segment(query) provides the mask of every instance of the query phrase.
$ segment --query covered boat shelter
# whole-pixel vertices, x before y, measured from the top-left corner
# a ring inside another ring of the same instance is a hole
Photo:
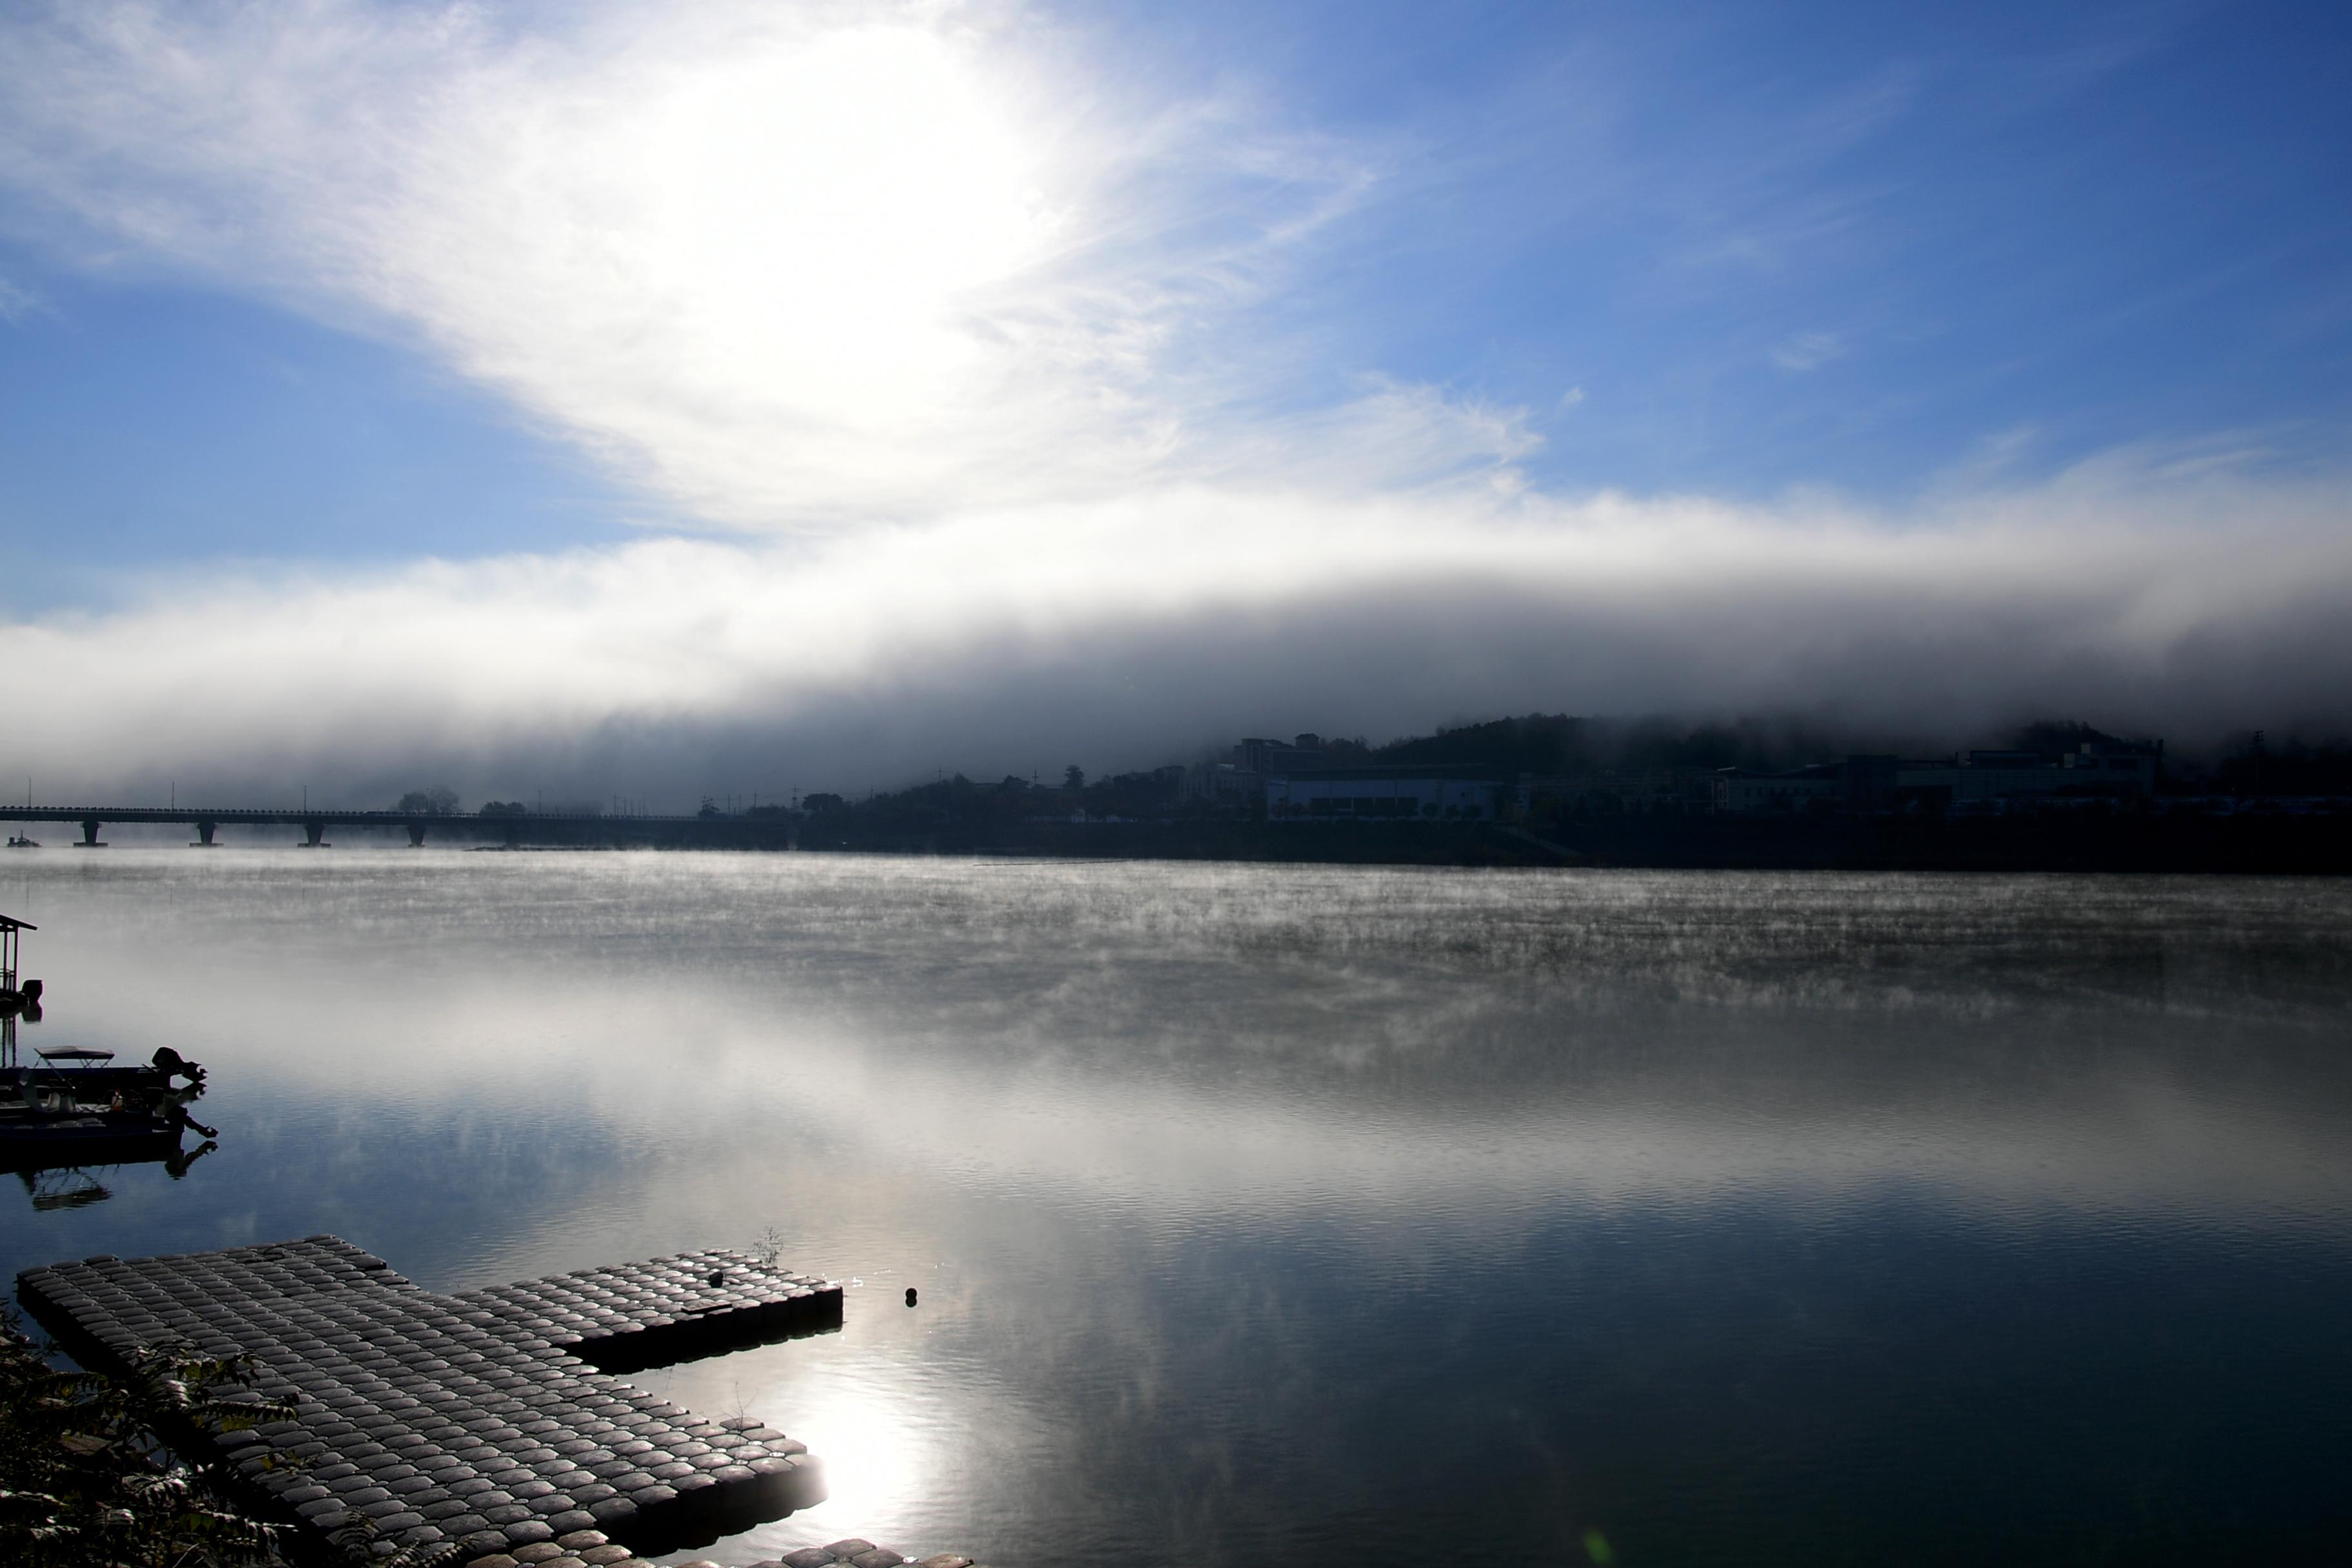
[[[14,1068],[16,1064],[16,1022],[18,1012],[30,1009],[29,1016],[37,1021],[37,982],[32,995],[27,996],[19,984],[20,932],[39,929],[32,923],[0,914],[0,1068]]]

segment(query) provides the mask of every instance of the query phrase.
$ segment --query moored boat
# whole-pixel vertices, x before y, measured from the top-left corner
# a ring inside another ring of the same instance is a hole
[[[0,1110],[14,1102],[26,1104],[29,1094],[48,1094],[63,1103],[104,1107],[117,1099],[146,1099],[176,1093],[190,1100],[201,1093],[205,1081],[205,1069],[167,1047],[158,1048],[149,1065],[118,1068],[106,1065],[113,1059],[112,1052],[83,1048],[43,1049],[37,1052],[40,1068],[0,1068]]]
[[[68,1165],[115,1163],[177,1157],[182,1134],[192,1129],[210,1140],[215,1131],[191,1118],[186,1107],[205,1092],[205,1072],[168,1047],[159,1047],[146,1066],[113,1067],[114,1052],[83,1046],[37,1049],[37,1065],[21,1065],[17,1059],[16,1029],[20,1014],[26,1023],[41,1019],[41,982],[16,979],[19,932],[36,929],[26,922],[0,915],[0,1170],[29,1170]]]

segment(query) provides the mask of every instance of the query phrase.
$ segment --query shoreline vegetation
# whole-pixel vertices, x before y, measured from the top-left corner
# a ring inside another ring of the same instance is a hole
[[[291,1415],[291,1407],[251,1394],[255,1367],[247,1358],[207,1356],[186,1343],[140,1351],[126,1378],[55,1365],[56,1349],[27,1337],[13,1307],[0,1303],[0,1538],[10,1562],[36,1568],[270,1568],[285,1563],[289,1531],[283,1523],[250,1513],[230,1466],[204,1458],[205,1433],[239,1431]],[[367,1542],[338,1542],[353,1560],[368,1562]]]
[[[1889,742],[1748,723],[1685,729],[1538,713],[1473,723],[1376,746],[1350,739],[1244,740],[1223,760],[1092,778],[1072,763],[1055,784],[1013,775],[991,783],[960,774],[857,797],[824,791],[745,805],[707,795],[693,814],[648,812],[641,801],[488,800],[468,812],[448,788],[411,791],[387,807],[0,807],[13,820],[74,823],[92,848],[104,827],[189,824],[208,848],[221,828],[274,836],[294,826],[317,848],[339,837],[404,835],[409,844],[514,850],[725,849],[1279,863],[1622,868],[2195,872],[2338,875],[2352,872],[2352,743],[2271,745],[2256,731],[2202,759],[2168,755],[2160,739],[2120,740],[2076,721],[2024,725],[2000,749],[1924,756],[1835,749]]]

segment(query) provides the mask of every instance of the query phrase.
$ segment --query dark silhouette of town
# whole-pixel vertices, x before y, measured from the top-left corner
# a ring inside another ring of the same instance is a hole
[[[2169,756],[2161,740],[2112,735],[2078,721],[2022,725],[1992,746],[1927,753],[1849,749],[1846,738],[1804,724],[1760,720],[1696,725],[1537,713],[1460,725],[1382,744],[1310,734],[1242,740],[1218,757],[1092,778],[1074,763],[1056,775],[977,780],[960,773],[864,796],[824,790],[760,805],[705,797],[699,815],[710,827],[766,823],[797,848],[1426,864],[2153,869],[2339,872],[2352,868],[2352,746],[2242,735],[2202,760]],[[526,815],[521,801],[482,808]]]

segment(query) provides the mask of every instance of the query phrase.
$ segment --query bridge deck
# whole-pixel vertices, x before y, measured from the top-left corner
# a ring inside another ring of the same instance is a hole
[[[177,807],[83,805],[0,805],[0,821],[21,822],[189,825],[204,822],[281,826],[320,822],[333,826],[376,826],[394,827],[419,822],[429,826],[501,827],[513,823],[574,826],[625,825],[671,826],[761,825],[776,819],[753,816],[602,813],[524,812],[520,814],[430,813],[321,807]]]
[[[71,805],[0,805],[0,822],[59,824],[79,827],[79,847],[104,847],[101,831],[108,826],[178,825],[195,829],[201,847],[215,847],[219,828],[299,827],[310,847],[327,847],[327,830],[357,828],[405,833],[413,847],[422,847],[428,837],[502,840],[512,848],[532,842],[576,847],[591,844],[622,847],[694,846],[746,848],[792,847],[798,833],[798,817],[761,807],[755,813],[688,816],[527,810],[460,814],[302,806],[289,807]]]
[[[424,1546],[457,1540],[468,1557],[503,1554],[557,1539],[614,1562],[607,1532],[645,1550],[803,1506],[822,1496],[821,1475],[804,1446],[748,1418],[708,1422],[588,1363],[608,1351],[639,1366],[748,1341],[839,1325],[840,1286],[764,1267],[742,1253],[705,1252],[452,1295],[426,1292],[351,1243],[324,1235],[294,1243],[126,1261],[106,1257],[24,1272],[17,1286],[26,1307],[87,1364],[121,1373],[134,1350],[184,1340],[209,1355],[247,1354],[258,1363],[257,1393],[295,1405],[297,1418],[207,1439],[242,1473],[320,1536],[364,1516],[385,1542]]]

